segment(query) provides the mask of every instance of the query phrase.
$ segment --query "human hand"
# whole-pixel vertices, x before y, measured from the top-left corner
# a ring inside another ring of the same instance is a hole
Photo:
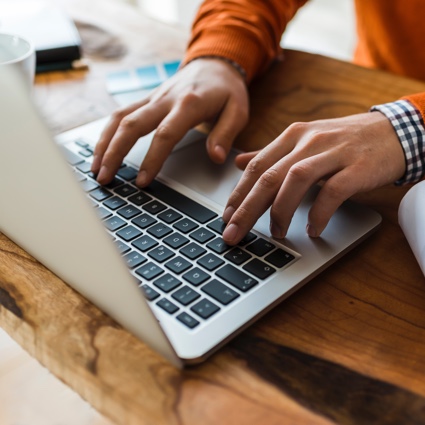
[[[149,184],[158,172],[175,145],[190,129],[203,122],[214,121],[214,125],[207,139],[207,150],[210,157],[214,162],[221,163],[225,160],[235,138],[248,121],[248,97],[246,85],[240,73],[229,64],[219,59],[197,59],[187,65],[159,87],[146,99],[115,112],[102,133],[95,149],[92,170],[97,176],[98,183],[105,184],[110,182],[118,170],[124,158],[139,138],[156,129],[150,148],[140,168],[136,182],[140,187]]]
[[[228,223],[222,237],[227,244],[237,244],[253,226],[259,217],[271,206],[270,229],[272,236],[279,238],[285,237],[293,215],[308,189],[317,182],[325,180],[309,212],[306,230],[310,237],[319,237],[333,214],[344,201],[356,193],[368,191],[395,181],[403,176],[405,169],[405,160],[401,145],[390,121],[381,112],[371,112],[342,118],[323,120],[307,123],[296,123],[287,128],[276,140],[259,152],[241,154],[236,159],[236,165],[245,170],[238,184],[230,196],[222,218]]]

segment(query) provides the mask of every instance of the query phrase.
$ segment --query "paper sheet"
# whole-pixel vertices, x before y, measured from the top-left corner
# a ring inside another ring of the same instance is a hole
[[[424,181],[417,184],[410,189],[403,198],[400,204],[398,213],[399,223],[423,272],[425,275],[425,181]]]

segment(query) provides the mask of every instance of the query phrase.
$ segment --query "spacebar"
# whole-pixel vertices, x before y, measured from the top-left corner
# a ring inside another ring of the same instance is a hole
[[[201,223],[206,223],[218,215],[207,208],[163,184],[156,180],[154,180],[149,186],[143,189],[148,193],[151,194],[160,200],[168,204],[172,207]]]

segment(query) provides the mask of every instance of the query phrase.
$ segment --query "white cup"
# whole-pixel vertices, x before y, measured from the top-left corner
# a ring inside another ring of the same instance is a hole
[[[0,66],[6,66],[15,68],[18,72],[22,74],[25,83],[30,91],[34,83],[35,67],[35,63],[36,59],[35,54],[35,49],[33,43],[22,37],[17,35],[5,33],[0,33]]]

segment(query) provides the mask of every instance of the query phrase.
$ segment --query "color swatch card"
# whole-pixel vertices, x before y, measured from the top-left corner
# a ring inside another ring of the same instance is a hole
[[[154,88],[176,73],[180,65],[180,61],[171,61],[173,62],[157,63],[146,66],[116,72],[112,73],[107,76],[107,89],[110,94],[115,95],[121,93],[150,89]]]

